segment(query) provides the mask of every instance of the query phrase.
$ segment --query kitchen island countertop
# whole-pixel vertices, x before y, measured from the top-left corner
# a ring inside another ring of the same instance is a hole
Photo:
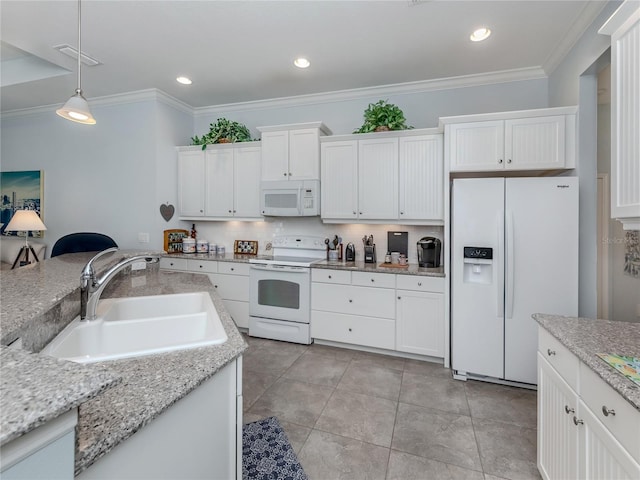
[[[596,354],[615,354],[640,358],[640,323],[614,321],[595,319],[559,316],[542,314],[534,314],[533,318],[546,330],[557,339],[635,408],[640,411],[640,386],[625,377],[607,364]]]
[[[228,338],[225,344],[135,358],[83,365],[56,359],[41,354],[2,347],[2,438],[4,443],[79,405],[75,462],[75,474],[79,473],[148,423],[240,355],[247,346],[206,275],[160,271],[152,267],[141,273],[120,273],[105,290],[102,298],[168,294],[201,291],[210,293]],[[6,327],[29,344],[37,345],[45,330],[52,330],[44,324],[48,320],[60,330],[60,301],[69,296],[75,297],[81,268],[91,255],[72,254],[43,262],[24,270],[3,274],[3,299],[9,294],[18,295],[18,286],[27,281],[39,281],[37,289],[51,293],[33,305],[23,296],[22,301],[26,311],[18,318],[9,315],[21,305],[20,298],[12,298],[11,306],[3,305],[2,318],[3,339]],[[56,401],[24,404],[44,391]],[[26,415],[15,415],[10,412],[26,405],[32,408]],[[66,378],[64,384],[44,384],[46,377],[52,378]],[[77,303],[65,308],[79,307],[79,297]],[[54,285],[46,285],[57,279],[58,283]]]

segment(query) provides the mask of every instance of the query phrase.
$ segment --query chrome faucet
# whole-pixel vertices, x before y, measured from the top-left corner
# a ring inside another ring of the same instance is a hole
[[[92,320],[96,318],[96,308],[101,295],[104,289],[117,273],[127,266],[135,262],[144,261],[148,263],[157,263],[161,258],[157,255],[140,255],[124,259],[109,269],[101,278],[97,279],[93,265],[94,261],[107,254],[118,251],[118,248],[114,247],[102,251],[97,254],[87,262],[82,271],[80,279],[81,283],[81,320]]]

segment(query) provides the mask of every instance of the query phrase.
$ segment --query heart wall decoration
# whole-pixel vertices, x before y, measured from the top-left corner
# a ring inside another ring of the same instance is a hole
[[[175,210],[174,206],[168,203],[166,204],[161,204],[160,207],[160,212],[165,221],[169,222],[170,220],[173,216],[175,212]]]

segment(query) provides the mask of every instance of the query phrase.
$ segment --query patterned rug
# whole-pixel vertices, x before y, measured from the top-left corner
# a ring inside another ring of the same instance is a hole
[[[297,457],[276,417],[269,417],[262,420],[244,425],[243,430],[243,479],[278,480],[309,480],[299,462]]]

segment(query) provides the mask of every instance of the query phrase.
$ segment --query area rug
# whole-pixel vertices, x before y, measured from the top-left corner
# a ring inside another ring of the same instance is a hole
[[[269,417],[262,420],[246,424],[243,428],[243,479],[278,480],[309,480],[299,462],[297,457],[276,417]]]

